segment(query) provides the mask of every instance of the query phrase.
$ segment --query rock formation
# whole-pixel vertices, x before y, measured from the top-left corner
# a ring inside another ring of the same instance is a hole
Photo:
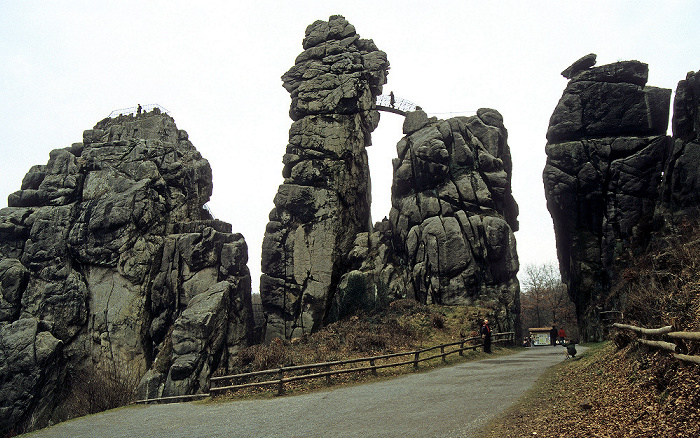
[[[263,242],[261,293],[267,319],[266,339],[297,336],[350,313],[384,306],[393,299],[409,297],[425,303],[460,304],[480,303],[491,308],[500,329],[518,328],[519,304],[518,263],[513,232],[517,230],[517,206],[511,194],[511,162],[506,130],[499,112],[482,108],[475,117],[460,117],[444,121],[429,119],[422,110],[408,113],[404,126],[405,138],[399,142],[395,165],[390,218],[378,223],[371,230],[369,211],[369,173],[365,148],[378,121],[375,100],[385,82],[388,66],[385,55],[371,41],[361,40],[343,17],[333,16],[328,22],[318,21],[307,28],[303,52],[283,78],[285,88],[292,94],[290,142],[284,157],[284,183],[279,189]]]
[[[672,125],[673,135],[673,142],[672,151],[665,165],[662,192],[662,202],[656,214],[668,216],[672,221],[674,217],[681,218],[686,215],[697,216],[700,199],[700,137],[700,73],[689,72],[686,78],[678,83],[674,100]]]
[[[186,132],[177,128],[172,118],[156,109],[152,112],[105,119],[83,134],[83,142],[51,152],[48,164],[32,167],[22,182],[21,190],[8,196],[8,207],[0,211],[0,434],[45,426],[51,420],[53,409],[69,396],[71,378],[84,370],[146,373],[140,388],[141,396],[176,395],[206,390],[210,373],[226,365],[229,358],[249,342],[252,320],[246,243],[240,234],[231,234],[231,225],[212,219],[204,208],[212,191],[210,166],[193,147]]]
[[[552,116],[547,134],[547,161],[543,174],[547,204],[554,223],[561,274],[576,307],[582,336],[587,339],[600,338],[599,311],[608,310],[604,302],[609,290],[613,264],[632,237],[651,221],[659,196],[659,187],[670,143],[666,133],[668,121],[671,90],[646,86],[649,66],[638,61],[627,61],[595,67],[595,55],[591,54],[579,60],[561,74],[570,80]]]
[[[518,207],[511,193],[512,163],[502,116],[493,109],[480,109],[476,116],[452,118],[446,121],[430,119],[421,111],[409,114],[404,124],[405,137],[397,144],[398,158],[394,162],[391,220],[400,237],[407,263],[411,267],[416,296],[422,301],[446,304],[468,304],[478,297],[483,300],[504,296],[498,299],[508,312],[516,307],[519,289],[516,275],[519,268],[513,232],[518,230]]]
[[[519,284],[516,276],[519,268],[514,232],[518,229],[518,207],[511,193],[512,163],[502,116],[493,109],[480,109],[475,116],[439,120],[429,117],[421,110],[408,113],[403,128],[405,136],[397,145],[397,157],[393,164],[392,206],[388,223],[378,226],[369,239],[368,249],[377,241],[380,256],[378,264],[370,270],[378,280],[368,282],[390,299],[409,297],[424,303],[480,305],[491,309],[491,318],[499,330],[516,330],[519,325]],[[359,270],[351,273],[350,278],[357,283],[370,264],[365,260]],[[357,245],[353,254],[372,253],[363,249],[363,245]]]
[[[371,145],[370,135],[378,123],[379,115],[375,108],[375,99],[381,92],[389,67],[386,56],[371,40],[361,39],[353,26],[340,16],[331,16],[328,22],[317,21],[308,27],[303,42],[304,51],[296,58],[295,65],[282,76],[284,87],[291,93],[290,117],[294,120],[283,161],[284,183],[279,187],[265,232],[262,251],[261,297],[267,318],[266,339],[294,337],[319,328],[326,319],[336,286],[347,265],[347,257],[358,233],[370,230],[370,177],[365,147]]]

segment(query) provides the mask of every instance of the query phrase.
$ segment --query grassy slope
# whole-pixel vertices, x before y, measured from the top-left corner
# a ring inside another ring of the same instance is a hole
[[[677,361],[664,352],[652,351],[635,343],[634,337],[628,333],[616,332],[609,337],[615,341],[595,347],[581,359],[561,364],[545,375],[534,390],[506,415],[494,422],[485,437],[621,437],[700,437],[700,366]],[[677,330],[700,331],[700,223],[689,219],[676,225],[673,233],[655,236],[656,250],[646,252],[633,246],[616,261],[619,278],[612,288],[612,297],[620,303],[627,323],[645,327],[673,326]],[[688,345],[691,354],[700,354],[700,342]]]
[[[691,364],[684,364],[669,358],[663,353],[648,351],[632,344],[620,349],[610,342],[593,346],[583,357],[557,365],[540,379],[537,386],[504,415],[490,424],[482,438],[525,437],[674,437],[700,437],[700,368]]]

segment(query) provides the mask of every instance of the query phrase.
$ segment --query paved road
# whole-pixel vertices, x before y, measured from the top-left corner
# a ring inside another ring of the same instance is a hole
[[[523,395],[546,369],[564,359],[564,348],[547,346],[526,349],[521,353],[446,367],[427,372],[407,375],[390,380],[348,387],[340,387],[308,394],[261,400],[250,400],[213,403],[188,403],[161,405],[133,406],[80,418],[29,434],[33,438],[55,437],[96,438],[146,437],[174,437],[181,438],[204,437],[421,437],[472,437],[490,420],[502,412]]]

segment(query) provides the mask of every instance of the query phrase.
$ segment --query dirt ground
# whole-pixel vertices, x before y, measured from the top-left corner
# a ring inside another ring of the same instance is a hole
[[[482,438],[553,437],[607,437],[612,438],[643,437],[694,438],[700,436],[700,366],[677,361],[660,352],[652,352],[632,344],[621,349],[610,343],[594,344],[584,356],[564,362],[552,368],[518,404],[490,424]]]

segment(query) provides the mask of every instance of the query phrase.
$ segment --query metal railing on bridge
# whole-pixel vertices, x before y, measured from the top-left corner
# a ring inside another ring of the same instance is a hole
[[[113,118],[121,116],[125,116],[143,114],[150,112],[154,112],[157,114],[169,114],[168,110],[157,104],[142,105],[144,106],[138,105],[133,107],[114,110],[109,114],[108,118]]]
[[[376,99],[376,110],[390,112],[401,115],[405,117],[406,113],[418,110],[422,108],[414,103],[402,98],[396,97],[391,93],[388,95],[379,95]],[[454,111],[438,113],[428,113],[429,116],[435,116],[439,118],[443,118],[461,116],[469,116],[474,115],[478,112],[475,110],[463,110],[461,111]]]
[[[376,104],[377,110],[390,112],[401,115],[406,116],[407,113],[421,108],[414,103],[399,97],[395,97],[392,92],[388,95],[379,95],[376,99]]]

